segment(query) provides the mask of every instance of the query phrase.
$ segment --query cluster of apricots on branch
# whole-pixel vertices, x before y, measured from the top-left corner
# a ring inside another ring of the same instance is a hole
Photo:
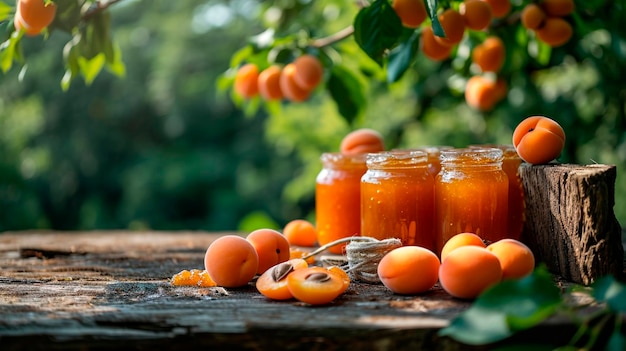
[[[268,101],[286,99],[293,102],[301,102],[307,100],[312,92],[319,84],[322,80],[324,72],[323,66],[318,58],[311,55],[305,54],[298,57],[292,62],[282,66],[275,64],[268,67],[260,71],[257,65],[252,63],[248,63],[242,66],[236,74],[234,84],[235,91],[241,96],[245,98],[252,98],[259,95],[264,99]]]
[[[29,36],[35,36],[41,34],[44,29],[52,23],[56,15],[57,7],[53,2],[40,0],[18,0],[16,7],[17,7],[14,17],[14,26],[17,31],[24,31],[25,34]]]
[[[452,59],[457,53],[457,47],[469,35],[474,43],[470,47],[472,68],[465,87],[465,101],[470,107],[486,113],[507,96],[508,88],[507,81],[499,75],[507,57],[507,44],[494,28],[498,26],[521,25],[534,38],[552,48],[562,46],[570,40],[573,34],[573,28],[566,17],[573,13],[575,5],[573,0],[533,0],[524,5],[513,6],[510,0],[467,0],[451,2],[428,3],[424,0],[389,0],[391,7],[401,22],[402,27],[416,31],[419,35],[418,53],[433,61],[441,61]],[[255,64],[248,63],[241,66],[236,74],[234,88],[235,92],[242,97],[248,99],[260,95],[265,101],[285,99],[292,102],[301,102],[307,100],[314,88],[323,78],[325,68],[315,56],[306,55],[284,66],[273,63],[261,73]],[[303,75],[310,77],[310,83],[303,83]],[[435,14],[428,6],[437,6]],[[444,34],[436,34],[439,27]]]

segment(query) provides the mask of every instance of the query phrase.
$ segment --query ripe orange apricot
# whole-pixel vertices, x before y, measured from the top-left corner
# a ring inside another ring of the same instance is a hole
[[[563,17],[568,15],[573,12],[575,8],[575,4],[573,0],[541,0],[540,5],[545,11],[548,16],[555,17]]]
[[[250,242],[256,251],[258,256],[258,266],[257,273],[261,274],[274,265],[284,262],[290,259],[290,245],[286,238],[279,232],[275,230],[267,228],[262,228],[252,231],[247,235],[246,240]]]
[[[465,23],[463,18],[459,12],[451,8],[449,8],[437,16],[443,29],[446,37],[435,36],[435,40],[444,46],[453,46],[461,41],[465,32]]]
[[[402,23],[404,27],[411,28],[417,28],[424,22],[427,17],[427,14],[424,2],[424,0],[393,0],[392,7],[400,18]]]
[[[459,11],[464,20],[466,27],[473,30],[481,30],[486,29],[489,25],[493,17],[491,7],[485,1],[477,0],[466,0],[460,4]]]
[[[452,47],[440,44],[436,39],[432,27],[427,26],[422,29],[420,47],[425,56],[434,61],[441,61],[446,59],[450,57],[452,51]]]
[[[535,264],[535,260],[534,255],[528,246],[520,241],[513,239],[502,239],[487,246],[487,250],[493,253],[499,259],[502,270],[502,279],[517,279],[522,278],[530,274],[534,270]]]
[[[506,54],[504,43],[498,36],[489,36],[480,44],[475,47],[472,52],[472,61],[481,68],[482,72],[498,72],[502,67],[504,63]]]
[[[298,269],[307,268],[308,264],[305,260],[298,258],[283,262],[271,267],[258,277],[255,284],[258,291],[263,295],[274,300],[287,300],[293,298],[293,296],[287,286],[287,276],[294,271]]]
[[[240,67],[237,72],[235,76],[234,85],[234,89],[236,93],[245,98],[251,98],[257,96],[259,91],[258,86],[258,81],[259,71],[256,65],[251,63],[247,63]]]
[[[500,263],[497,256],[483,247],[469,245],[462,246],[450,252],[444,261],[441,263],[439,271],[439,281],[443,289],[451,295],[458,298],[467,299],[474,299],[488,288],[500,281],[502,276],[502,271]]]
[[[552,47],[557,47],[562,45],[569,41],[573,34],[573,29],[570,23],[562,18],[558,17],[547,17],[543,26],[536,30],[537,37],[542,41]]]
[[[534,3],[530,3],[524,7],[521,13],[521,21],[523,26],[528,29],[532,30],[536,30],[543,27],[546,18],[546,14],[542,8],[538,5]]]
[[[508,15],[511,10],[511,5],[510,0],[482,0],[486,2],[491,6],[493,16],[497,18],[501,18],[507,15]]]
[[[497,103],[503,99],[506,96],[507,86],[505,81],[501,79],[492,79],[479,75],[473,76],[467,82],[465,90],[465,99],[467,104],[474,109],[485,112],[493,109]]]
[[[264,99],[269,101],[274,100],[279,100],[283,98],[283,94],[280,88],[280,83],[279,83],[281,72],[281,68],[276,65],[272,65],[261,72],[258,77],[258,89],[259,93]]]
[[[384,138],[378,131],[368,128],[363,128],[352,131],[343,137],[340,146],[340,153],[347,155],[354,155],[366,153],[373,153],[385,150],[384,149]]]
[[[41,29],[29,27],[24,21],[21,16],[19,9],[15,12],[14,17],[14,27],[16,31],[20,31],[23,30],[26,35],[31,36],[35,36],[41,33]]]
[[[232,288],[241,287],[249,283],[256,274],[258,269],[259,258],[255,249],[249,241],[242,237],[237,235],[226,235],[218,238],[210,244],[205,254],[204,263],[206,271],[217,285],[228,288]]]
[[[464,232],[455,235],[446,241],[443,246],[440,255],[440,260],[443,262],[450,252],[455,249],[464,246],[470,245],[482,247],[486,247],[486,245],[480,236],[474,233]]]
[[[300,56],[294,60],[293,64],[295,68],[294,76],[294,81],[301,89],[310,91],[317,87],[317,85],[321,82],[324,72],[323,66],[318,58],[312,55],[305,54]]]
[[[431,289],[437,283],[440,263],[439,258],[431,251],[425,248],[418,246],[403,246],[394,249],[385,254],[379,262],[377,269],[378,276],[382,283],[390,290],[398,294],[417,294],[425,292]]]
[[[310,222],[304,219],[294,219],[286,224],[283,230],[283,234],[290,244],[298,246],[311,247],[315,246],[317,242],[317,231],[314,225]]]
[[[42,0],[18,0],[16,15],[19,11],[19,17],[21,21],[19,25],[26,29],[27,33],[39,33],[46,27],[51,24],[55,17],[57,8],[56,4],[52,3],[47,4]]]
[[[295,81],[296,67],[294,63],[290,63],[284,66],[280,76],[279,81],[280,88],[285,98],[293,102],[301,102],[307,100],[309,96],[311,91],[306,89],[301,88]]]
[[[544,116],[531,116],[519,123],[515,129],[512,138],[513,144],[519,156],[525,161],[532,164],[545,164],[557,158],[562,151],[565,144],[565,133],[562,127],[556,121]]]
[[[345,284],[343,280],[338,274],[330,272],[327,268],[316,266],[311,266],[306,268],[295,270],[287,276],[287,285],[289,290],[297,300],[313,305],[323,305],[331,302],[339,296],[345,291]]]

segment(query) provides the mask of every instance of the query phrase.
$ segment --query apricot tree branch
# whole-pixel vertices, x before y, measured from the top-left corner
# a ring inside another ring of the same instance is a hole
[[[105,10],[112,5],[118,2],[123,1],[121,0],[100,0],[102,1],[97,1],[91,6],[85,12],[82,16],[82,20],[85,21],[89,20],[91,17],[100,12]]]
[[[311,46],[318,48],[320,48],[328,46],[345,39],[352,35],[354,32],[354,27],[351,25],[337,32],[326,37],[316,39],[311,42]]]

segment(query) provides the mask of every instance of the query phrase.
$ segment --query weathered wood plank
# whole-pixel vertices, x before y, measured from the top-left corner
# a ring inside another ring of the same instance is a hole
[[[168,282],[171,276],[183,269],[201,268],[205,248],[221,234],[202,233],[106,232],[85,233],[0,233],[0,343],[2,350],[76,349],[85,350],[128,349],[185,349],[208,346],[214,349],[257,349],[340,350],[357,348],[388,350],[414,349],[439,350],[475,349],[438,336],[436,332],[469,306],[469,302],[452,298],[437,286],[430,292],[417,296],[394,295],[382,286],[354,282],[346,293],[328,306],[310,307],[295,301],[273,302],[261,296],[251,284],[239,289],[175,287]],[[573,327],[559,319],[554,319],[535,331],[533,337],[559,344],[565,343]],[[35,252],[55,253],[46,259]]]
[[[590,165],[556,164],[536,165],[523,164],[520,168],[520,173],[525,189],[526,213],[526,224],[524,230],[524,241],[531,247],[538,261],[544,262],[550,270],[568,280],[581,284],[588,285],[598,278],[610,274],[622,279],[624,270],[624,249],[622,245],[622,231],[614,213],[616,167],[609,165]]]

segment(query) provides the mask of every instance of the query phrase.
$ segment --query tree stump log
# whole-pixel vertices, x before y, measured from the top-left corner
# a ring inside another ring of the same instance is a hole
[[[624,249],[622,245],[620,225],[614,214],[616,169],[615,165],[581,165],[552,163],[545,165],[521,164],[519,171],[525,189],[526,219],[522,240],[533,250],[538,262],[544,262],[549,270],[569,281],[585,285],[589,285],[602,276],[613,275],[619,279],[624,279]]]

